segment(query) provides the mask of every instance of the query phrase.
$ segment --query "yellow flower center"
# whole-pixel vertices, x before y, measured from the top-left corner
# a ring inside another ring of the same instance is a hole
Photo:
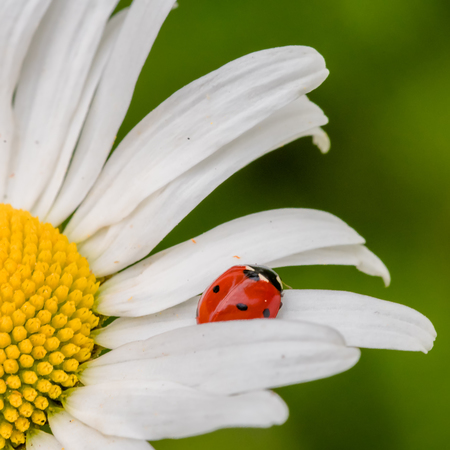
[[[99,317],[93,314],[94,295],[100,284],[90,272],[88,261],[78,253],[76,245],[69,242],[65,235],[48,223],[44,224],[27,212],[14,209],[10,205],[0,204],[0,449],[5,447],[8,442],[15,447],[25,442],[25,432],[31,427],[43,426],[47,421],[46,410],[50,404],[59,405],[58,399],[65,388],[73,387],[79,382],[76,373],[79,364],[90,358],[95,342],[90,338],[91,330],[99,324]]]

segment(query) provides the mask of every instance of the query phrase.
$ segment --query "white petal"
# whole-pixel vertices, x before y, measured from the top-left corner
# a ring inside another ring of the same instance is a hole
[[[32,209],[32,214],[41,218],[46,222],[45,218],[55,199],[62,184],[74,149],[87,114],[95,91],[109,56],[122,26],[128,9],[124,9],[114,16],[108,23],[104,32],[82,91],[80,99],[72,119],[54,170],[37,203]]]
[[[231,394],[283,386],[325,378],[347,370],[359,360],[359,350],[347,347],[339,334],[330,328],[306,322],[280,320],[257,319],[219,322],[181,328],[141,341],[134,342],[115,349],[91,363],[79,374],[84,385],[101,384],[107,381],[120,381],[132,383],[136,380],[168,380],[212,393]]]
[[[75,418],[67,412],[60,410],[58,412],[49,414],[49,421],[52,431],[58,439],[63,445],[63,450],[153,450],[152,446],[144,440],[129,439],[112,435],[105,435],[90,426],[86,425]],[[46,448],[42,450],[51,450]]]
[[[11,174],[8,181],[7,200],[17,207],[30,210],[42,191],[52,172],[65,139],[72,118],[75,111],[93,58],[107,20],[116,5],[117,0],[94,1],[90,0],[52,2],[33,39],[23,67],[15,96],[14,109],[19,137],[19,143],[11,162]]]
[[[2,201],[5,194],[6,180],[10,155],[12,149],[14,133],[14,122],[12,110],[12,97],[23,61],[33,35],[51,0],[1,0],[0,5],[0,124],[0,201]]]
[[[283,299],[283,306],[278,315],[278,319],[306,321],[330,326],[341,333],[349,346],[427,352],[432,348],[436,333],[432,324],[425,316],[406,306],[353,293],[340,291],[304,290],[286,290]],[[116,348],[128,343],[149,338],[179,328],[196,324],[195,315],[199,297],[197,296],[181,304],[155,314],[136,318],[119,318],[105,328],[97,331],[95,337],[96,342],[108,348]]]
[[[309,47],[285,47],[256,52],[234,61],[180,89],[145,118],[130,132],[111,156],[97,182],[66,228],[66,232],[72,241],[78,242],[85,239],[103,227],[118,222],[132,212],[138,204],[162,187],[287,104],[320,85],[328,74],[322,56]]]
[[[12,96],[18,77],[21,66],[32,37],[38,25],[50,3],[50,0],[3,0],[0,4],[0,52],[2,64],[0,70],[0,91],[8,91]]]
[[[390,283],[390,275],[388,270],[379,258],[363,245],[358,244],[356,245],[350,245],[327,247],[290,255],[286,257],[267,263],[271,267],[279,267],[303,265],[354,265],[359,270],[370,275],[382,277],[387,287]]]
[[[96,343],[106,348],[113,349],[132,342],[146,339],[171,330],[196,324],[196,319],[195,317],[199,296],[197,296],[173,307],[157,313],[140,317],[124,317],[116,319],[108,326],[93,331],[93,337]]]
[[[110,316],[140,316],[153,313],[168,308],[200,293],[222,273],[232,265],[257,263],[262,264],[304,251],[331,246],[364,243],[364,239],[338,218],[325,212],[305,209],[280,209],[249,215],[221,225],[193,239],[158,253],[113,277],[102,285],[97,307],[99,313]]]
[[[134,91],[134,87],[142,67],[164,21],[174,4],[174,0],[133,0],[128,14],[98,87],[65,181],[48,218],[53,224],[59,224],[73,212],[83,199],[96,180],[110,151],[116,135],[126,113]]]
[[[288,414],[286,405],[275,393],[265,391],[233,396],[223,396],[206,393],[168,381],[159,381],[147,382],[138,380],[131,382],[114,382],[72,389],[65,402],[66,410],[79,419],[106,434],[113,434],[132,438],[154,440],[166,438],[179,438],[201,434],[227,427],[267,427],[285,422]]]
[[[11,101],[11,97],[0,92],[0,201],[3,202],[3,200],[6,188],[6,180],[8,173],[8,166],[13,145],[14,129],[14,122],[13,115],[10,103]]]
[[[278,317],[283,319],[308,321],[333,327],[341,333],[349,346],[427,352],[432,348],[436,333],[432,323],[424,316],[415,310],[403,305],[353,293],[341,291],[307,290],[287,290],[283,299],[283,305]]]
[[[156,245],[165,236],[196,206],[211,192],[230,176],[255,159],[295,139],[311,133],[311,129],[317,130],[317,126],[327,123],[327,119],[319,107],[308,100],[305,95],[284,107],[212,155],[181,175],[145,200],[128,216],[118,223],[102,229],[82,244],[81,249],[82,253],[89,258],[91,268],[100,277],[122,269],[146,256]]]
[[[57,441],[53,435],[44,432],[36,429],[32,429],[27,432],[26,439],[26,450],[65,450],[63,446]]]
[[[329,151],[330,147],[330,140],[327,134],[324,130],[319,127],[319,128],[316,129],[311,133],[313,137],[313,143],[320,149],[322,153],[326,153]]]

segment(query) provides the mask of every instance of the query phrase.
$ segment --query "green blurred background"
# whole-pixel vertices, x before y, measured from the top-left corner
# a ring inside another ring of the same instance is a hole
[[[331,378],[277,390],[290,407],[290,418],[285,425],[265,430],[246,429],[224,430],[194,438],[154,443],[156,450],[196,449],[271,450],[275,448],[315,450],[330,449],[450,449],[450,382],[449,378],[450,268],[449,256],[450,126],[449,121],[450,83],[450,3],[446,0],[277,0],[180,0],[180,7],[172,12],[162,29],[140,77],[129,113],[119,134],[119,140],[152,109],[182,86],[242,55],[265,48],[296,44],[313,46],[324,56],[331,74],[325,83],[309,96],[326,112],[331,122],[325,128],[333,142],[330,153],[324,156],[305,138],[267,155],[233,176],[198,207],[166,238],[160,249],[197,235],[223,222],[261,210],[284,207],[305,207],[325,210],[339,216],[366,238],[369,248],[381,257],[391,271],[392,285],[386,290],[381,280],[367,276],[350,267],[298,267],[279,270],[284,280],[293,287],[347,290],[405,304],[419,310],[433,321],[438,333],[437,345],[428,355],[378,350],[363,350],[360,362],[350,371]],[[256,191],[260,194],[249,199],[246,193]]]

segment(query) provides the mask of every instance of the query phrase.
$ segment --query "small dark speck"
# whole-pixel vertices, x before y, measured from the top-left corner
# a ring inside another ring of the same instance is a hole
[[[220,289],[219,285],[215,285],[217,286],[214,286],[213,291],[214,293],[218,293]]]
[[[189,139],[191,138],[187,137],[188,140],[191,140]]]
[[[237,305],[236,303],[236,307],[240,310],[242,311],[246,311],[248,308],[248,306],[247,305],[242,303],[238,303]]]
[[[8,141],[6,140],[2,141],[5,143]]]
[[[269,309],[265,309],[263,312],[263,316],[266,318],[270,317],[270,311]]]

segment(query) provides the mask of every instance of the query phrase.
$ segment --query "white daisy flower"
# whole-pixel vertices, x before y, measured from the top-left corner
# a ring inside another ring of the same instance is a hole
[[[328,151],[328,138],[320,127],[328,122],[322,111],[305,96],[328,76],[323,59],[313,48],[295,46],[260,51],[232,62],[179,90],[142,120],[107,158],[132,96],[135,83],[161,25],[173,7],[175,0],[135,0],[129,8],[110,17],[118,0],[3,0],[0,4],[0,226],[0,448],[55,449],[151,449],[148,440],[189,436],[231,426],[267,427],[285,422],[288,412],[283,400],[266,389],[328,377],[352,367],[360,357],[358,347],[385,348],[428,352],[436,335],[432,324],[419,313],[404,306],[345,292],[289,290],[277,319],[194,324],[198,295],[220,274],[238,261],[255,262],[273,267],[312,264],[346,264],[389,282],[389,273],[381,261],[364,246],[364,239],[339,219],[320,210],[288,209],[261,212],[226,223],[200,236],[142,260],[197,204],[233,173],[260,156],[302,136],[311,136],[322,151]],[[105,327],[101,327],[107,315],[120,317]],[[48,422],[53,436],[38,429]],[[113,350],[99,357],[101,346]],[[57,227],[70,218],[63,232]]]

